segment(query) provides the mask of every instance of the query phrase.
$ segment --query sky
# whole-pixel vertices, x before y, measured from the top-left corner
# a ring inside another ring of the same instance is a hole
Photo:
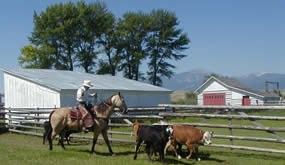
[[[108,9],[118,18],[128,11],[138,11],[149,12],[154,9],[165,9],[175,13],[180,25],[176,27],[182,30],[190,37],[191,43],[187,46],[190,48],[182,53],[188,56],[182,60],[172,63],[176,66],[175,73],[180,73],[196,69],[201,69],[227,76],[240,76],[252,73],[285,73],[285,0],[175,0],[100,0],[106,4]],[[34,12],[39,13],[46,10],[49,5],[62,2],[70,2],[66,0],[1,0],[0,11],[0,68],[20,68],[17,59],[20,54],[20,49],[26,45],[30,44],[28,38],[33,30],[33,16]],[[0,93],[3,89],[3,76],[0,72]],[[96,2],[90,0],[86,0],[86,2]]]

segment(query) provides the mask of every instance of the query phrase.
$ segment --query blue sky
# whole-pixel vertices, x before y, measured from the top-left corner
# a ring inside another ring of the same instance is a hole
[[[167,0],[102,0],[107,6],[117,17],[121,17],[126,11],[141,11],[148,12],[154,9],[166,9],[175,13],[180,23],[178,27],[188,34],[191,41],[188,50],[183,53],[188,56],[180,61],[174,63],[176,66],[175,72],[179,73],[195,69],[203,69],[224,75],[231,76],[238,76],[253,73],[266,72],[285,73],[285,1],[283,0],[181,0],[173,1]],[[65,0],[2,0],[0,7],[0,19],[1,23],[0,30],[0,67],[19,68],[17,58],[20,54],[20,49],[24,46],[29,44],[28,38],[33,30],[33,14],[35,10],[38,13],[45,10],[48,5],[60,2],[69,2]],[[2,86],[2,77],[0,77],[0,93]]]

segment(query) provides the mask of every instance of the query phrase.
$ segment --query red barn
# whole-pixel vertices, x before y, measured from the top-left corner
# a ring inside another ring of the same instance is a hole
[[[279,102],[281,98],[277,95],[271,92],[271,93],[251,89],[242,84],[237,80],[229,78],[224,78],[213,76],[211,76],[211,77],[195,90],[196,95],[197,93],[198,105],[227,105],[238,106],[245,105],[243,106],[254,105],[275,104]]]

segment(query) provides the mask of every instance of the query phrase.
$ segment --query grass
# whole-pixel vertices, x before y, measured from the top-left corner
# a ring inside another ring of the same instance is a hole
[[[41,139],[42,138],[27,135],[23,135],[11,133],[6,133],[1,135],[0,136],[0,160],[1,164],[10,165],[18,164],[25,165],[48,165],[67,164],[71,165],[92,164],[125,165],[125,164],[136,165],[153,164],[151,165],[162,164],[157,160],[150,162],[144,152],[139,153],[137,160],[133,160],[134,150],[134,146],[132,145],[112,143],[112,147],[116,155],[111,157],[108,153],[105,143],[96,145],[96,154],[91,155],[89,152],[91,147],[91,143],[73,143],[73,145],[67,146],[65,151],[59,145],[54,145],[54,151],[48,151],[48,145],[43,145]],[[255,165],[280,165],[284,164],[284,155],[280,154],[276,154],[253,152],[249,152],[234,150],[212,148],[203,146],[199,148],[202,161],[198,162],[193,159],[189,160],[183,159],[179,160],[171,155],[166,155],[166,164],[186,164],[208,165],[225,164],[242,165],[246,164]]]

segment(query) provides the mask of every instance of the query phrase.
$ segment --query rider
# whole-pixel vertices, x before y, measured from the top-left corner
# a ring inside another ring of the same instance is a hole
[[[85,111],[85,113],[82,118],[84,120],[87,115],[89,114],[90,106],[90,99],[89,101],[90,96],[95,97],[96,97],[96,93],[89,94],[89,89],[94,85],[92,85],[90,80],[84,80],[83,84],[82,85],[77,91],[77,95],[76,99],[78,103],[79,108]],[[82,128],[84,132],[88,132],[87,128],[86,130],[84,123]]]

